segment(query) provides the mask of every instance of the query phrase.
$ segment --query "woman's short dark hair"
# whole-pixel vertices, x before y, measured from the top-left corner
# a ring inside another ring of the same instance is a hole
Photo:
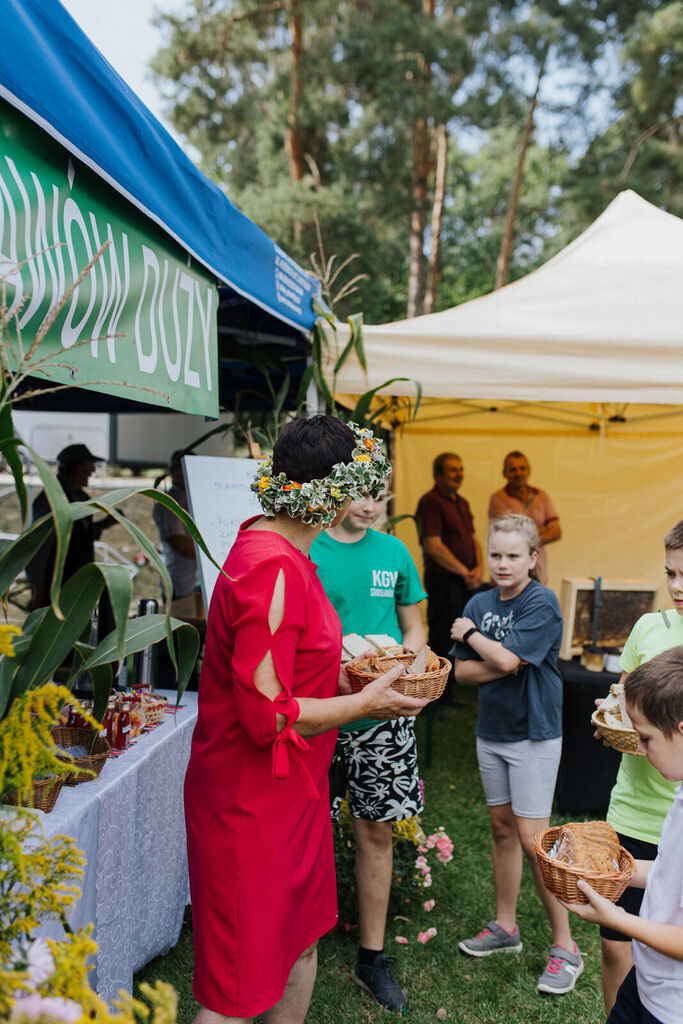
[[[318,415],[309,418],[299,417],[286,424],[279,434],[273,450],[273,476],[283,473],[290,480],[302,483],[326,477],[337,463],[347,463],[351,461],[356,442],[353,431],[342,421],[330,415]]]

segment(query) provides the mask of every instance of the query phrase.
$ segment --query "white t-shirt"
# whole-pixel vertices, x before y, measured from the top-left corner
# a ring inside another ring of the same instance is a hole
[[[683,864],[681,852],[683,848],[683,784],[677,788],[673,804],[663,824],[657,856],[648,875],[640,916],[645,919],[683,927]],[[683,963],[656,951],[640,942],[634,940],[632,946],[639,996],[644,1007],[664,1024],[680,1024],[683,1020]]]

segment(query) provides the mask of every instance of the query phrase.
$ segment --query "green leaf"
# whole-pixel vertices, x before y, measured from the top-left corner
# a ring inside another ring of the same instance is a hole
[[[128,622],[124,647],[124,656],[137,652],[167,637],[167,620],[170,627],[170,632],[178,634],[178,684],[179,700],[186,687],[193,669],[199,647],[199,635],[196,629],[188,623],[162,614],[151,614],[138,617]],[[91,654],[84,660],[82,671],[91,671],[99,666],[116,660],[118,655],[114,636],[111,634],[102,640]],[[174,650],[172,658],[176,655]]]
[[[104,716],[112,687],[113,676],[112,663],[96,666],[90,670],[93,688],[93,716],[97,721],[101,722]]]
[[[70,503],[56,475],[49,465],[30,446],[25,446],[39,474],[48,501],[52,511],[55,539],[55,558],[50,591],[51,604],[57,618],[62,618],[62,612],[59,606],[60,586],[73,523],[73,514]]]
[[[15,436],[11,412],[11,404],[6,400],[7,388],[5,376],[1,373],[2,381],[0,388],[0,437],[5,438],[0,444],[0,449],[3,453],[14,479],[16,491],[20,505],[22,523],[26,523],[28,516],[28,502],[27,491],[23,476],[23,466],[17,448],[21,441]]]
[[[273,413],[273,417],[276,425],[278,423],[281,411],[289,391],[291,380],[290,374],[286,373],[284,380],[274,399]]]
[[[354,342],[356,353],[363,370],[367,372],[367,365],[364,348],[362,328],[363,326],[363,314],[359,313],[348,316],[347,320],[351,333],[351,338]]]
[[[116,626],[116,634],[118,638],[118,661],[123,660],[123,650],[125,639],[126,625],[132,598],[132,582],[129,572],[124,566],[98,563],[98,567],[104,578],[110,599]]]
[[[29,649],[15,677],[12,698],[39,686],[48,681],[70,652],[88,624],[104,586],[103,576],[95,564],[90,563],[77,571],[62,588],[61,595],[62,619],[56,617],[54,607],[50,607],[33,634]]]
[[[9,704],[13,686],[13,680],[16,667],[14,663],[16,659],[3,655],[0,658],[0,720],[4,715]]]
[[[0,550],[0,594],[6,594],[19,575],[24,571],[27,565],[52,532],[53,520],[51,515],[47,514],[27,528],[13,541],[6,547]]]
[[[309,362],[301,378],[297,392],[295,402],[297,415],[299,413],[301,408],[306,399],[307,392],[314,373],[314,367],[311,361]]]
[[[422,387],[420,382],[415,379],[406,377],[396,377],[388,380],[361,395],[350,417],[352,421],[361,424],[365,421],[372,401],[377,392],[388,387],[391,384],[398,381],[409,381],[415,385],[417,393],[416,404],[411,419],[414,419],[421,400],[422,392]]]
[[[349,339],[343,350],[336,361],[333,372],[336,375],[345,362],[351,352],[355,346],[355,337],[352,330]]]
[[[326,306],[321,303],[318,299],[314,297],[311,302],[311,307],[316,316],[325,319],[334,329],[337,319],[334,313]]]
[[[329,414],[333,411],[335,403],[332,393],[319,367],[315,367],[315,372],[316,380],[324,399],[326,406],[326,410]]]

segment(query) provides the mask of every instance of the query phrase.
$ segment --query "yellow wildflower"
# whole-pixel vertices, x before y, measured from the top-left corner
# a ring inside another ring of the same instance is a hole
[[[262,494],[265,490],[269,488],[271,477],[260,477],[258,484],[259,493]]]
[[[0,625],[0,653],[12,658],[16,655],[13,647],[12,638],[15,635],[21,635],[21,630],[18,626],[4,624],[6,625]]]
[[[343,496],[341,490],[337,487],[330,487],[330,496],[336,499],[341,499]]]
[[[370,462],[372,458],[368,455],[362,455],[357,455],[353,457],[353,461],[360,462]]]

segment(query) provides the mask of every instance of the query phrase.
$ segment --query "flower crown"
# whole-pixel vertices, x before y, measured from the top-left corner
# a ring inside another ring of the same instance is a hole
[[[348,423],[357,440],[349,463],[336,463],[326,478],[303,483],[288,480],[284,473],[272,476],[272,455],[260,462],[251,489],[257,494],[265,515],[272,516],[275,512],[283,510],[292,518],[300,518],[306,524],[330,526],[337,512],[348,499],[359,501],[366,494],[376,497],[381,493],[383,482],[391,472],[391,466],[373,432],[354,423]]]

